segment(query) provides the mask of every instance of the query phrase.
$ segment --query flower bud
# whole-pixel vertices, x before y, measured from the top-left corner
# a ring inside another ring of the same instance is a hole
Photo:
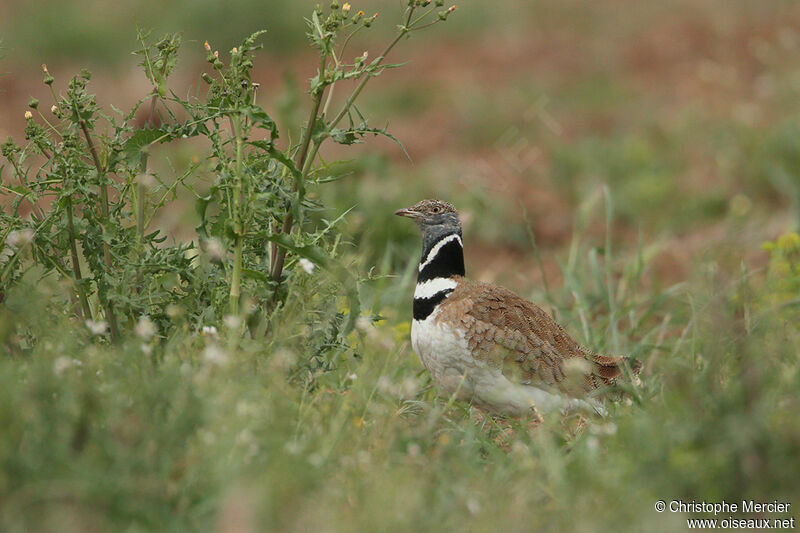
[[[33,109],[37,109],[39,104],[39,101],[36,99],[32,97],[29,99],[28,106]]]
[[[11,159],[15,152],[19,151],[19,148],[13,143],[13,138],[9,136],[5,142],[0,146],[0,153],[4,157]]]
[[[26,120],[30,120],[33,118],[33,114],[29,111],[25,111],[25,112],[24,116]]]
[[[202,73],[201,77],[206,83],[210,84],[214,81],[213,80],[210,75],[204,72],[205,73]]]
[[[444,11],[440,11],[438,14],[440,20],[446,20],[450,13],[451,13],[456,10],[456,6],[454,5]]]
[[[50,85],[54,82],[54,78],[53,77],[49,72],[47,67],[46,64],[42,64],[42,69],[44,74],[44,78],[43,81],[46,85]]]
[[[333,0],[330,5],[330,8],[333,10],[337,10],[339,7],[338,1],[337,3],[336,0]]]
[[[204,43],[204,49],[208,52],[212,51],[211,50],[211,47],[208,41],[206,40]]]

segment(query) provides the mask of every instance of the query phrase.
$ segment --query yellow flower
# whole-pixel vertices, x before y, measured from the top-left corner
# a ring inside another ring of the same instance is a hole
[[[31,111],[25,111],[25,112],[24,116],[26,120],[29,120],[33,118],[33,113],[32,115]]]
[[[800,235],[796,232],[789,232],[779,237],[777,241],[777,245],[779,249],[786,251],[792,251],[800,248]]]
[[[344,3],[342,7],[342,11],[345,13],[348,13],[351,8],[351,5],[348,3]]]

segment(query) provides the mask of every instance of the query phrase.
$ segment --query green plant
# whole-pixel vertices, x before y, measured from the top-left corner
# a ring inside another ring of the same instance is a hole
[[[1,245],[7,250],[0,263],[0,289],[4,292],[33,267],[68,284],[71,290],[53,305],[101,330],[106,326],[115,340],[144,318],[154,321],[158,332],[166,333],[184,318],[194,325],[217,323],[223,315],[245,316],[252,334],[265,331],[278,306],[284,301],[294,279],[286,267],[299,265],[298,259],[333,269],[339,237],[331,238],[331,231],[340,218],[317,226],[306,215],[325,206],[308,198],[307,189],[332,180],[330,166],[318,157],[320,147],[328,140],[349,146],[369,135],[392,136],[383,129],[370,126],[355,104],[370,79],[397,65],[385,63],[387,56],[405,36],[448,19],[455,7],[440,10],[441,2],[410,0],[394,38],[373,60],[366,51],[348,62],[348,43],[354,34],[371,27],[376,18],[332,1],[329,9],[315,8],[308,21],[308,37],[319,53],[319,69],[310,84],[311,109],[297,144],[278,145],[279,126],[257,101],[257,87],[251,76],[259,31],[231,50],[227,61],[206,42],[207,59],[215,74],[202,73],[208,88],[204,98],[181,98],[167,87],[181,43],[180,35],[169,35],[150,46],[147,33],[139,32],[141,64],[153,89],[128,112],[105,113],[88,90],[89,72],[73,77],[62,96],[54,91],[54,79],[43,65],[44,79],[54,101],[49,113],[41,111],[38,100],[30,99],[24,148],[9,140],[2,145],[2,154],[10,165],[13,181],[1,186],[10,199],[10,209],[2,211]],[[193,179],[204,170],[198,161],[174,177],[161,176],[148,162],[156,145],[179,142],[187,137],[205,137],[211,146],[205,159],[214,182],[208,191],[199,192]],[[195,195],[200,251],[194,242],[165,243],[167,236],[149,228],[156,215],[176,199],[179,187]],[[351,303],[347,330],[352,329],[358,309],[354,275],[343,277]],[[354,87],[334,114],[334,87],[353,81]],[[134,116],[145,105],[147,118],[144,127],[135,127]]]
[[[778,311],[778,315],[786,320],[797,320],[800,316],[800,268],[800,235],[796,232],[786,232],[774,241],[768,241],[762,244],[762,248],[769,252],[770,257],[764,290],[762,307],[767,311]]]

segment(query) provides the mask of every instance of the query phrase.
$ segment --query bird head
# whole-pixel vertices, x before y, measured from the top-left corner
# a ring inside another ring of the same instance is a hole
[[[456,234],[461,235],[461,222],[454,206],[447,202],[434,199],[425,199],[407,208],[401,209],[395,212],[396,215],[412,219],[422,231],[423,245],[434,242],[443,236],[450,234]]]

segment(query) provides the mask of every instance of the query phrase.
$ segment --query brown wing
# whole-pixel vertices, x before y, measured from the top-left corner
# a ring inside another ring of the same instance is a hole
[[[465,330],[469,347],[475,356],[502,370],[505,375],[516,382],[555,385],[570,392],[588,391],[605,384],[611,384],[622,372],[621,358],[602,356],[588,353],[546,312],[534,304],[499,286],[458,278],[459,285],[441,306],[438,320],[459,321]]]

